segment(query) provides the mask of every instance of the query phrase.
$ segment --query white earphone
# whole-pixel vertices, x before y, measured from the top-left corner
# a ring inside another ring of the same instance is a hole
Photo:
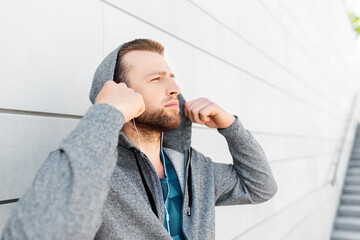
[[[165,165],[165,159],[163,151],[162,146],[160,148],[162,155],[163,163],[166,179],[168,191],[166,192],[168,193],[166,198],[165,201],[164,206],[166,214],[167,228],[170,235],[171,235],[170,232],[169,218],[169,214],[166,206],[170,193],[170,189],[168,180],[168,176],[167,171]],[[141,146],[140,138],[139,133],[136,127],[135,121],[134,117],[133,119],[134,127],[136,131],[138,136],[139,146],[142,153],[143,153]],[[161,134],[161,143],[163,140],[163,131]]]

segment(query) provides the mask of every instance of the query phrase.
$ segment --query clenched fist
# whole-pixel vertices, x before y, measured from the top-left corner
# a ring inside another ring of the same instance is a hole
[[[127,87],[126,83],[117,83],[112,80],[110,80],[105,83],[103,87],[97,96],[94,104],[102,103],[106,103],[113,106],[122,112],[125,118],[125,122],[127,122],[134,118],[135,118],[142,114],[145,110],[145,104],[142,96],[140,93],[136,92],[132,89]]]
[[[185,103],[184,108],[184,113],[191,121],[191,122],[200,124],[205,125],[210,128],[228,128],[231,124],[235,122],[236,118],[232,115],[227,112],[219,106],[213,102],[206,98],[197,98],[199,99],[192,100]]]

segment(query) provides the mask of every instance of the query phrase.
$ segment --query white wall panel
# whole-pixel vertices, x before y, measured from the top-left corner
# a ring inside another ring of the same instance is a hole
[[[309,57],[299,44],[303,44],[302,38],[296,41],[289,34],[287,28],[291,28],[286,20],[280,23],[276,21],[277,18],[281,19],[283,12],[277,9],[276,12],[269,13],[258,0],[250,3],[246,1],[233,1],[229,0],[224,2],[212,1],[204,1],[198,0],[192,2],[199,8],[204,10],[208,15],[212,16],[222,23],[232,32],[238,37],[239,41],[243,40],[248,43],[249,48],[253,48],[262,53],[267,58],[271,59],[285,71],[291,75],[287,80],[296,81],[300,81],[308,87],[308,91],[312,91],[319,94],[329,101],[330,94],[328,89],[315,88],[330,80],[326,77],[328,73],[308,59]],[[288,49],[290,46],[298,50],[296,54],[291,53]],[[272,5],[276,4],[275,1],[267,1],[266,3]],[[306,63],[303,67],[299,69],[299,63]],[[219,8],[223,8],[223,11],[218,11]],[[305,61],[300,60],[299,57],[305,59]],[[332,101],[335,105],[340,103]]]
[[[0,95],[0,107],[4,108],[72,114],[83,114],[91,104],[88,97],[92,78],[96,67],[102,59],[102,4],[95,0],[89,1],[84,0],[80,1],[49,1],[41,0],[39,1],[11,1],[4,3],[0,9],[1,45],[0,50],[0,87],[3,91]]]
[[[327,96],[339,96],[340,93],[342,98],[338,98],[336,102],[344,108],[348,107],[347,89],[342,82],[347,81],[343,76],[339,76],[337,70],[338,66],[344,64],[340,61],[338,61],[336,66],[330,66],[329,62],[329,54],[333,54],[332,51],[326,50],[324,55],[320,55],[321,59],[316,59],[320,57],[316,53],[318,48],[323,46],[317,46],[317,49],[312,49],[308,39],[304,33],[299,29],[299,25],[294,22],[291,13],[298,10],[295,8],[291,8],[289,13],[279,1],[263,1],[259,0],[259,2],[273,17],[276,24],[280,24],[285,28],[288,33],[289,42],[292,43],[309,58],[305,61],[311,64],[305,72],[309,74],[309,78],[304,77],[304,79],[313,79],[310,77],[314,77],[314,82],[319,83],[317,91],[324,91],[330,95]],[[296,69],[296,64],[304,61],[298,61],[298,57],[299,53],[295,54],[290,52],[287,60],[294,64],[289,65],[292,69]],[[324,34],[315,34],[322,39],[322,42],[329,41],[328,38],[323,38]],[[326,17],[322,14],[318,14],[316,19],[318,20],[322,17]],[[341,36],[342,29],[336,29],[337,34]],[[327,12],[322,9],[318,9],[317,13],[321,12],[325,14]],[[346,44],[341,43],[344,49],[346,48]],[[310,18],[306,14],[303,18]],[[312,1],[309,5],[313,7]],[[328,17],[333,18],[330,13]],[[321,32],[321,28],[316,30]],[[333,27],[332,22],[331,24],[331,30]],[[320,76],[316,75],[319,71]],[[326,85],[326,88],[320,87]],[[336,20],[340,22],[340,19]]]
[[[264,204],[220,207],[216,209],[216,239],[223,239],[328,239],[332,225],[352,144],[353,134],[360,115],[358,109],[348,123],[354,92],[359,91],[360,61],[354,53],[355,45],[352,31],[341,0],[289,1],[282,0],[266,1],[262,0],[250,1],[206,1],[202,0],[172,1],[159,0],[149,1],[92,0],[88,1],[44,1],[28,2],[19,0],[5,3],[0,10],[1,43],[0,50],[0,134],[0,174],[3,180],[0,186],[0,200],[19,198],[31,186],[34,175],[47,156],[76,126],[79,119],[68,114],[82,116],[91,104],[88,97],[93,75],[102,58],[122,43],[138,38],[151,38],[165,45],[165,55],[186,100],[205,96],[231,113],[237,115],[245,128],[251,131],[264,150],[278,184],[278,191],[274,198]],[[216,130],[194,125],[192,142],[194,147],[217,162],[232,162],[225,139]],[[16,203],[0,204],[0,230],[12,207]],[[340,159],[335,185],[330,185],[338,159]],[[7,109],[17,109],[21,114],[3,113]],[[345,143],[340,156],[339,152],[345,136]],[[51,113],[65,114],[51,117]]]
[[[284,205],[289,202],[293,201],[305,194],[316,186],[323,184],[329,180],[330,168],[333,158],[337,155],[333,154],[328,154],[326,155],[312,156],[305,158],[301,158],[284,161],[277,163],[272,163],[271,159],[269,159],[270,165],[275,177],[278,181],[279,189],[277,194],[275,197],[278,204],[282,203]],[[196,128],[193,128],[193,136],[192,143],[195,148],[207,156],[211,157],[214,162],[232,163],[232,158],[228,151],[227,144],[225,138],[216,131]],[[261,140],[259,143],[262,145]],[[255,137],[257,139],[256,134]]]
[[[311,139],[291,137],[287,137],[272,135],[258,134],[254,133],[250,130],[255,138],[261,145],[270,163],[275,164],[283,164],[287,162],[293,162],[306,160],[312,158],[326,157],[328,160],[328,164],[331,164],[333,158],[337,157],[338,151],[336,150],[338,146],[331,141],[320,139]],[[192,142],[195,148],[197,148],[202,152],[206,153],[206,155],[215,157],[220,163],[224,159],[231,159],[231,156],[228,150],[225,138],[215,130],[209,130],[203,127],[199,127],[195,124],[193,124]],[[249,130],[245,125],[244,127]]]
[[[330,156],[335,154],[340,144],[340,140],[334,141],[336,140],[316,138],[313,136],[304,137],[298,136],[284,136],[272,134],[253,134],[261,145],[265,152],[270,162],[276,163],[277,162],[281,162],[289,160],[294,160],[295,162],[298,158],[307,157],[321,155],[326,155]]]
[[[186,1],[181,1],[182,4],[176,2],[160,1],[162,0],[154,1],[144,4],[140,2],[108,0],[104,2],[111,4],[121,12],[125,11],[165,31],[197,47],[208,53],[212,56],[221,59],[234,67],[254,76],[257,80],[268,82],[284,91],[289,92],[299,97],[299,92],[304,93],[300,95],[312,99],[314,105],[319,106],[322,104],[328,104],[330,108],[325,110],[331,112],[333,107],[312,93],[305,90],[303,85],[295,81],[289,81],[290,75],[269,80],[269,77],[275,72],[280,70],[278,66],[264,57],[259,53],[237,38],[230,32],[217,22],[208,16],[204,15],[201,11]],[[148,4],[154,6],[158,4],[165,8],[170,9],[175,6],[177,7],[176,11],[171,13],[171,18],[166,13],[159,15],[154,14],[150,11],[144,13],[142,9],[152,8]],[[181,18],[185,15],[190,15],[197,16],[196,21],[190,18]],[[169,23],[181,19],[181,24],[176,24],[173,26]],[[296,88],[296,92],[291,91],[291,88]],[[211,26],[211,28],[205,28],[202,26]]]
[[[226,239],[238,239],[245,240],[262,239],[265,237],[270,240],[277,240],[282,239],[286,232],[295,226],[305,216],[311,213],[314,209],[318,208],[320,203],[329,197],[329,187],[320,186],[312,192],[295,202],[289,202],[286,207],[276,211],[275,214],[267,215],[262,212],[267,210],[259,211],[254,211],[259,206],[255,205],[236,207],[231,206],[216,208],[217,223],[222,232],[217,231],[216,239],[222,239],[222,235]],[[244,220],[239,223],[239,222],[235,220],[235,215]],[[225,219],[232,215],[234,220],[230,221]],[[257,224],[252,223],[254,218],[257,222]],[[273,205],[277,205],[275,202]]]
[[[168,65],[172,70],[181,89],[185,99],[188,100],[193,98],[195,89],[194,85],[195,85],[194,73],[196,67],[194,61],[194,49],[163,32],[156,29],[155,28],[128,15],[111,6],[104,4],[104,47],[106,55],[116,48],[121,44],[136,38],[149,38],[160,42],[165,48],[164,56],[168,61]]]
[[[332,209],[337,208],[338,202],[338,198],[331,196],[327,199],[325,199],[323,203],[316,209],[312,212],[302,218],[295,227],[289,229],[286,233],[281,239],[288,240],[294,240],[313,239],[326,240],[330,239],[330,231],[319,231],[319,229],[325,229],[333,224],[332,217],[323,217],[329,214],[328,209]]]
[[[318,108],[311,102],[296,98],[290,96],[241,72],[235,70],[222,62],[208,57],[197,50],[195,55],[196,65],[195,79],[196,85],[196,97],[207,96],[221,102],[226,110],[231,111],[240,116],[250,129],[264,131],[290,133],[300,133],[314,135],[314,133],[325,136],[330,133],[326,130],[322,131],[318,127],[326,128],[330,125],[335,132],[345,123],[343,121],[346,116],[338,112],[331,113],[324,108]],[[326,125],[323,124],[325,119]]]

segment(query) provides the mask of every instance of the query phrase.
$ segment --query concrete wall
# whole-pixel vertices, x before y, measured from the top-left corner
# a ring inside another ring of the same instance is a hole
[[[102,0],[52,1],[38,0],[34,1],[9,1],[0,8],[1,43],[0,48],[0,177],[0,230],[16,202],[10,201],[20,197],[30,186],[37,170],[50,152],[72,131],[91,104],[88,98],[93,73],[100,62],[107,54],[121,43],[137,38],[150,38],[161,42],[166,48],[165,55],[187,100],[205,96],[232,113],[238,115],[244,126],[253,133],[265,151],[280,189],[274,198],[264,204],[220,207],[216,210],[216,239],[328,239],[331,231],[354,132],[359,116],[358,111],[351,112],[354,95],[359,88],[359,71],[354,67],[360,63],[356,56],[354,37],[341,0],[291,1],[279,0],[233,1],[177,0],[172,1],[158,0],[148,1]],[[232,162],[225,140],[214,130],[194,125],[193,136],[193,146],[217,162]],[[340,159],[335,186],[330,184],[335,172],[335,162]],[[357,100],[355,106],[360,107]]]

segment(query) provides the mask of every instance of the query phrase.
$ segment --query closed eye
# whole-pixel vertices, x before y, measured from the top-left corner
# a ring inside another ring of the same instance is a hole
[[[156,80],[160,80],[160,77],[157,77],[153,79],[150,81]]]

